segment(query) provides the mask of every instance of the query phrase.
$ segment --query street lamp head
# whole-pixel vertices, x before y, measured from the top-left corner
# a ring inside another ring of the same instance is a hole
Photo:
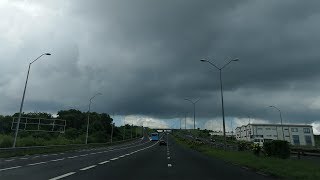
[[[207,62],[207,60],[203,59],[199,60],[202,62]]]
[[[45,55],[51,55],[51,53],[45,53]]]
[[[239,61],[239,59],[237,58],[235,59],[231,60],[233,61]]]

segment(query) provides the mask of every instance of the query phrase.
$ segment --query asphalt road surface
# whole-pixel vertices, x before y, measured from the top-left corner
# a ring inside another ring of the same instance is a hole
[[[17,180],[25,179],[36,180],[49,179],[53,180],[64,179],[85,180],[89,179],[93,180],[98,179],[137,179],[141,180],[168,179],[178,180],[197,179],[201,180],[212,179],[271,179],[262,175],[228,163],[223,161],[208,157],[200,153],[176,144],[170,136],[163,135],[163,139],[169,142],[167,146],[159,146],[158,142],[151,141],[146,137],[138,141],[112,147],[54,154],[37,155],[4,159],[0,159],[0,180]]]

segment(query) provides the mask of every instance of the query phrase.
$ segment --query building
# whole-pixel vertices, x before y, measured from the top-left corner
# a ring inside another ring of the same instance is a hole
[[[310,125],[282,124],[284,125],[276,124],[247,124],[249,125],[244,125],[240,127],[237,127],[235,132],[237,140],[252,141],[259,138],[260,139],[264,139],[264,141],[273,140],[285,140],[289,142],[290,144],[295,145],[300,145],[315,146],[314,136],[312,126]]]

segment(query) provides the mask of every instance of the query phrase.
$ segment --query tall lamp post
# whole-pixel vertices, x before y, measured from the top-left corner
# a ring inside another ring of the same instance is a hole
[[[231,60],[221,67],[216,66],[215,64],[208,60],[203,59],[199,61],[204,62],[206,62],[213,66],[214,67],[219,70],[220,78],[220,82],[221,98],[222,111],[223,123],[223,127],[224,143],[224,147],[226,151],[226,140],[225,123],[225,118],[224,107],[223,94],[222,77],[222,70],[228,65],[232,62],[235,62],[240,60],[238,59],[233,59]]]
[[[90,113],[92,101],[97,95],[103,95],[100,93],[95,94],[93,97],[90,98],[88,113],[87,124],[86,133],[86,137],[85,144],[87,144],[88,140],[88,135],[89,127],[90,117]]]
[[[195,105],[200,99],[195,100],[197,101],[193,101],[187,98],[184,99],[187,101],[188,101],[193,104],[194,114],[194,130],[195,128],[195,113],[196,113],[195,109]]]
[[[284,133],[282,121],[282,114],[280,109],[274,106],[270,106],[268,107],[273,108],[279,111],[280,115],[281,125],[282,128],[283,140],[285,140],[284,135]]]
[[[43,56],[46,55],[48,56],[52,54],[49,53],[44,53],[42,54],[34,60],[31,62],[29,64],[26,80],[24,89],[21,103],[20,108],[18,120],[15,131],[15,135],[13,145],[12,147],[15,148],[16,144],[17,134],[18,136],[19,126],[20,124],[22,111],[25,97],[25,94],[27,86],[29,76],[31,65]]]

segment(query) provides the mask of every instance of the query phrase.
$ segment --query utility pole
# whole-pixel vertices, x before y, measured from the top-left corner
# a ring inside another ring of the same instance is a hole
[[[111,131],[111,144],[113,141],[113,133],[114,123],[111,123],[111,128],[112,126]]]
[[[131,126],[131,140],[133,137],[133,123]]]

